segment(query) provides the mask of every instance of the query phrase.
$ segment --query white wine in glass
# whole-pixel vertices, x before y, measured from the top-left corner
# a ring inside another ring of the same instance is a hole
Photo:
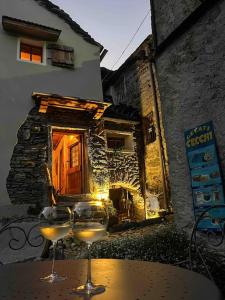
[[[102,238],[104,238],[107,234],[105,226],[100,223],[94,222],[88,222],[86,223],[78,222],[74,224],[73,229],[73,234],[77,239],[86,242],[87,244],[91,243],[90,244],[101,239]]]
[[[87,279],[85,284],[72,290],[75,294],[88,295],[92,295],[99,294],[105,291],[105,286],[92,283],[91,274],[91,266],[90,247],[92,243],[99,240],[103,238],[107,235],[107,231],[106,231],[108,223],[108,213],[106,208],[103,202],[99,201],[89,201],[85,202],[80,202],[76,203],[74,207],[73,214],[74,219],[72,228],[74,236],[78,239],[87,243],[88,249],[88,262]]]
[[[39,229],[42,235],[45,239],[50,240],[54,243],[68,235],[69,231],[71,227],[70,224],[65,224],[61,225],[49,225],[45,226],[45,225],[39,227]]]
[[[45,277],[39,279],[49,283],[53,283],[64,280],[67,278],[60,276],[54,271],[55,260],[55,256],[57,241],[67,236],[71,228],[71,211],[69,207],[59,207],[53,206],[51,207],[45,207],[42,211],[39,217],[40,221],[39,228],[40,232],[45,239],[52,241],[53,245],[53,250],[52,269],[51,274]]]

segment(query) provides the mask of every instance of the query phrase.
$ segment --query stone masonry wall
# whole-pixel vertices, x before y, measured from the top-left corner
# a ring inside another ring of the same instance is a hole
[[[160,153],[159,152],[159,142],[158,138],[153,142],[145,145],[145,159],[146,181],[147,185],[150,192],[162,196],[163,191],[162,182],[162,176],[159,157]],[[150,79],[149,60],[148,58],[141,60],[137,61],[137,69],[139,81],[140,91],[139,98],[140,96],[141,112],[143,117],[145,118],[152,114],[155,127],[156,127],[155,120],[155,113],[153,103],[153,91],[151,85]],[[146,132],[144,129],[144,137],[146,140]],[[160,98],[158,92],[158,100]],[[163,147],[166,147],[165,142]],[[160,102],[159,104],[159,110],[160,108]],[[162,129],[162,135],[164,132]]]
[[[94,122],[93,123],[89,131],[89,138],[88,142],[89,146],[89,156],[92,173],[91,175],[92,177],[92,183],[93,187],[92,188],[93,192],[103,191],[107,191],[109,188],[109,179],[108,162],[106,150],[106,142],[104,134],[104,121],[102,120],[98,120]]]
[[[95,132],[97,126],[96,122],[90,122],[91,117],[82,112],[72,111],[60,109],[55,109],[49,108],[46,114],[38,113],[38,107],[34,107],[30,112],[25,121],[18,131],[18,141],[14,148],[13,154],[11,160],[9,174],[7,180],[7,188],[11,202],[15,204],[22,204],[37,203],[44,204],[48,203],[47,192],[47,180],[44,169],[44,163],[51,165],[50,143],[50,126],[70,128],[81,128],[86,129],[88,133],[88,138],[90,170],[90,178],[89,182],[92,193],[100,183],[107,184],[109,177],[107,171],[107,160],[105,150],[105,141],[99,136]],[[88,131],[90,127],[90,133]]]
[[[113,103],[116,105],[122,103],[137,109],[139,110],[140,109],[139,88],[139,81],[138,74],[136,68],[136,64],[134,63],[135,64],[130,64],[123,73],[119,76],[118,80],[115,81],[111,90],[109,93],[112,97],[113,99]]]
[[[107,96],[110,92],[113,99],[113,102],[118,103],[118,102],[126,104],[138,109],[142,118],[147,118],[151,113],[153,116],[153,120],[155,127],[155,114],[153,106],[153,94],[150,81],[149,60],[148,54],[150,50],[150,38],[147,38],[141,45],[132,55],[124,65],[117,71],[118,73],[117,79],[112,83],[106,92]],[[159,141],[158,137],[154,142],[144,145],[140,154],[144,159],[145,164],[146,180],[145,185],[146,183],[151,193],[160,195],[161,208],[163,208],[162,198],[163,192],[159,153]],[[162,123],[161,126],[164,143],[165,153],[166,155],[166,148]],[[146,137],[146,131],[143,126],[144,141]],[[159,93],[157,98],[160,99]],[[159,105],[160,110],[160,102]]]
[[[179,24],[184,21],[184,19],[190,15],[201,3],[203,1],[199,0],[165,0],[161,1],[155,0],[154,3],[156,18],[156,22],[157,40],[159,45],[165,38],[167,38],[170,33],[175,29],[176,29]]]
[[[47,197],[46,179],[44,173],[43,165],[47,160],[48,150],[47,152],[48,138],[48,133],[46,115],[40,114],[37,113],[37,108],[32,109],[24,123],[19,129],[17,136],[18,138],[18,142],[15,146],[11,160],[10,167],[10,171],[7,180],[7,189],[11,202],[15,204],[28,203],[38,203],[45,204],[48,202]]]
[[[69,128],[86,128],[87,133],[86,137],[88,146],[89,174],[88,178],[89,190],[94,196],[100,193],[108,193],[110,186],[115,183],[119,183],[124,187],[130,190],[134,199],[136,219],[144,219],[144,201],[141,193],[140,174],[140,167],[137,153],[136,138],[136,127],[132,125],[125,125],[124,130],[133,131],[135,140],[135,150],[130,154],[118,153],[116,156],[106,152],[106,138],[104,132],[104,120],[91,120],[91,117],[82,112],[78,112],[67,110],[49,108],[46,114],[38,113],[38,107],[34,107],[30,112],[25,121],[18,131],[18,141],[14,148],[13,154],[11,160],[10,171],[7,180],[7,188],[10,199],[14,204],[33,204],[38,203],[42,205],[48,204],[47,187],[47,179],[45,175],[44,166],[46,162],[51,166],[51,157],[50,126]],[[115,124],[110,124],[106,122],[106,129],[118,129]],[[112,203],[109,199],[105,199],[110,207],[112,209]],[[120,129],[124,126],[119,126]]]
[[[128,190],[133,197],[135,214],[136,219],[143,220],[144,218],[144,201],[142,187],[142,177],[141,168],[140,151],[138,143],[140,138],[140,125],[128,124],[115,123],[111,122],[106,122],[105,129],[118,130],[126,132],[133,132],[133,137],[134,149],[131,153],[124,151],[107,151],[108,164],[108,168],[110,181],[110,187],[112,188],[116,185]]]
[[[200,19],[184,34],[171,45],[158,57],[156,61],[162,108],[168,151],[171,189],[171,193],[176,220],[178,224],[184,227],[189,227],[193,222],[193,215],[191,185],[185,149],[184,136],[184,131],[212,120],[213,121],[220,159],[222,166],[223,175],[225,175],[225,105],[224,101],[225,81],[224,71],[225,67],[224,51],[225,47],[225,37],[223,33],[225,29],[225,1],[220,1]],[[159,20],[166,25],[167,19],[166,7],[163,15],[160,10],[156,11],[156,25]],[[164,0],[157,0],[158,5],[164,6]]]

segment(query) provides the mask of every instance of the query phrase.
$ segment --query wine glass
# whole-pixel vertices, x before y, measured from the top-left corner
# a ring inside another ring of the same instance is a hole
[[[40,223],[39,224],[39,229],[42,236],[46,239],[52,241],[53,245],[53,253],[51,274],[47,276],[39,279],[46,282],[52,283],[64,280],[67,278],[63,277],[57,274],[54,269],[55,261],[55,255],[56,251],[57,241],[67,236],[71,228],[71,211],[69,207],[62,207],[52,206],[50,207],[44,207],[42,211],[39,216]]]
[[[106,207],[102,201],[88,201],[86,202],[78,202],[74,205],[73,214],[74,219],[72,229],[74,236],[78,239],[87,243],[88,249],[88,258],[87,279],[85,284],[74,289],[73,288],[73,293],[77,294],[86,295],[93,295],[101,293],[105,291],[105,286],[101,285],[93,284],[91,278],[91,265],[90,248],[93,242],[99,240],[107,235],[106,231],[108,223],[108,213]]]

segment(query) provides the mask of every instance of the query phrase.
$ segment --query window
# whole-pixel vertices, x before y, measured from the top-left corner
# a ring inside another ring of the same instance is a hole
[[[124,152],[129,151],[127,152],[134,151],[133,136],[133,134],[132,133],[113,131],[106,131],[107,147],[109,151],[116,150],[118,150]]]
[[[18,39],[18,57],[17,55],[18,60],[26,62],[30,62],[38,64],[45,64],[45,59],[46,61],[45,55],[46,57],[45,50],[45,45],[43,41],[34,40],[22,38],[23,39]]]
[[[22,43],[20,45],[20,59],[25,61],[29,61],[38,63],[42,63],[43,61],[43,48],[41,47],[30,45]]]
[[[108,137],[107,140],[107,144],[108,148],[115,149],[124,149],[125,143],[125,138],[113,137]]]
[[[70,148],[70,168],[73,168],[79,166],[79,144],[75,144],[74,146],[73,144]]]

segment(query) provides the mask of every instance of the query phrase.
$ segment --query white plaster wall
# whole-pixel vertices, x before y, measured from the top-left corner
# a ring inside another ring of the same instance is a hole
[[[26,118],[29,111],[34,105],[31,95],[33,91],[47,93],[53,93],[68,96],[75,96],[83,98],[90,98],[98,100],[102,100],[102,92],[100,72],[99,51],[98,47],[87,42],[83,38],[77,34],[60,18],[46,9],[40,6],[34,0],[0,0],[0,18],[4,15],[29,21],[62,30],[58,43],[75,48],[75,69],[71,70],[49,65],[44,66],[35,64],[17,61],[17,37],[5,32],[2,27],[2,21],[0,24],[0,146],[0,205],[9,203],[8,194],[6,188],[6,180],[9,171],[10,161],[14,146],[17,142],[17,131]]]

